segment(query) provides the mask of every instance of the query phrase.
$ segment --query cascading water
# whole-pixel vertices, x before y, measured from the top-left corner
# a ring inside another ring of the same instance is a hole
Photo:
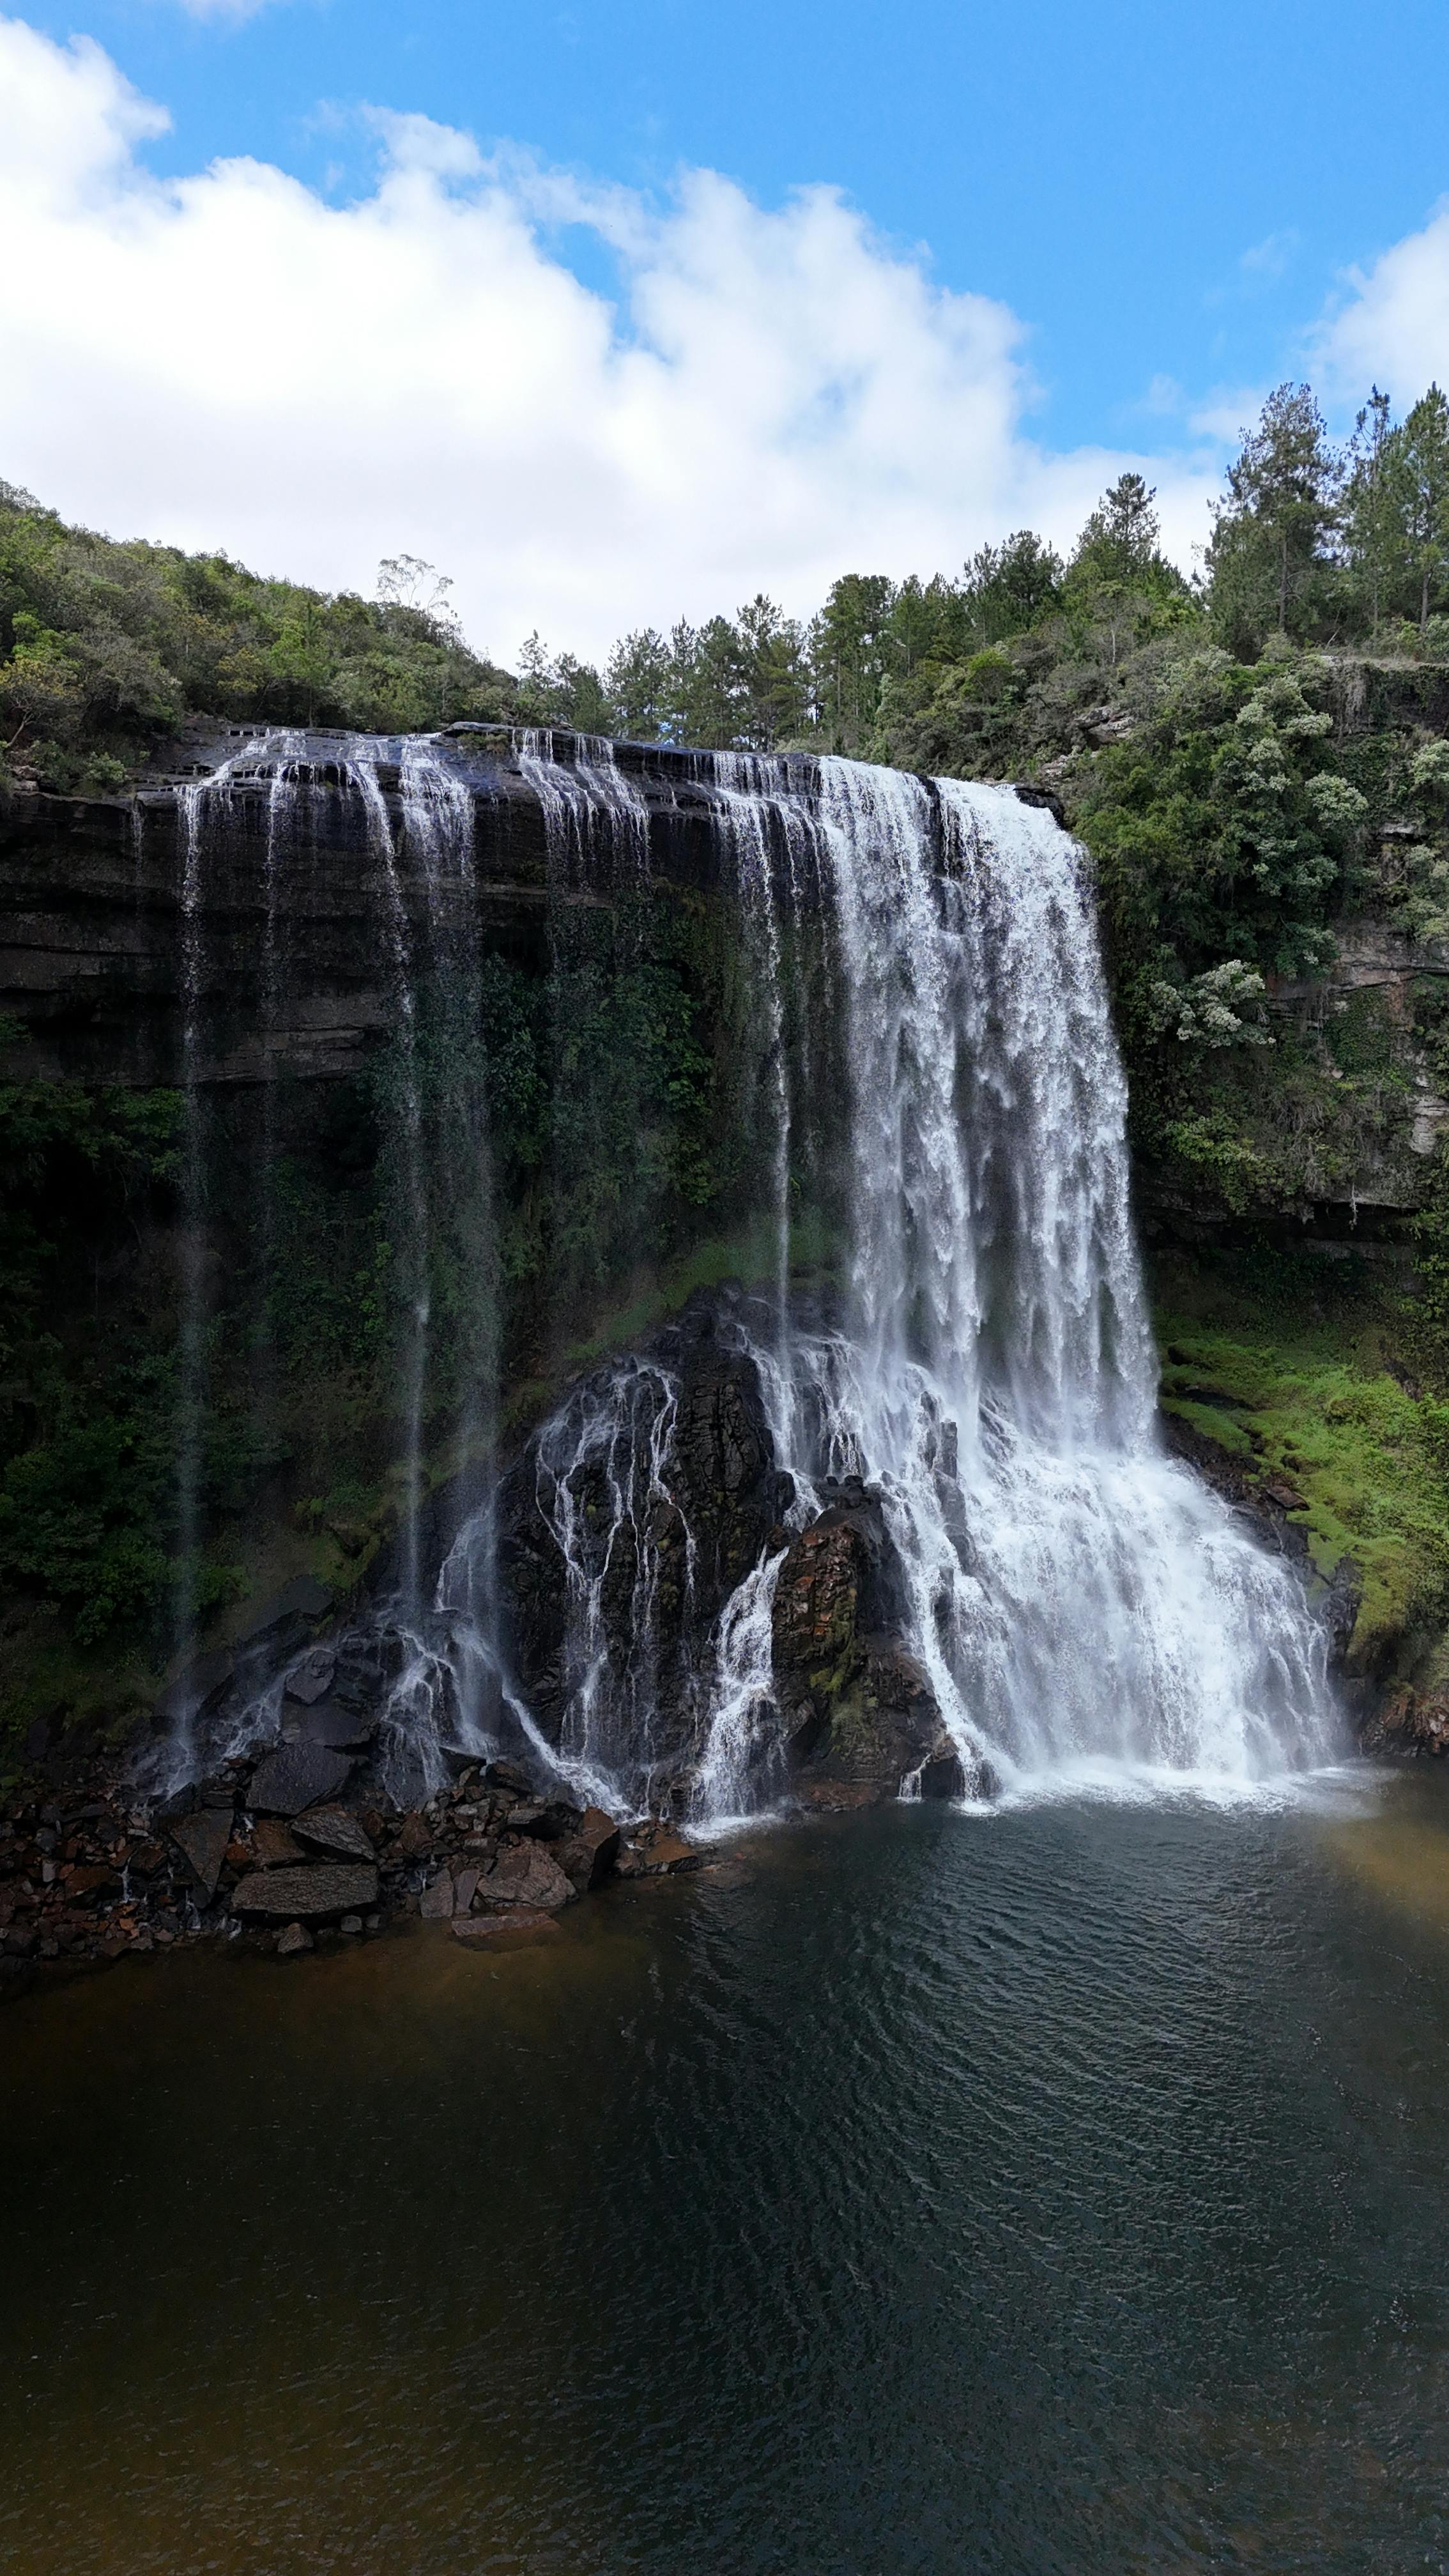
[[[205,1265],[206,1144],[200,1074],[203,1001],[208,978],[202,938],[211,854],[231,834],[244,850],[257,801],[265,801],[257,1050],[263,1093],[260,1205],[256,1223],[263,1281],[271,1279],[276,1231],[272,1186],[277,1148],[274,1057],[286,977],[280,932],[290,888],[285,881],[329,802],[356,808],[373,866],[390,981],[397,1067],[386,1116],[396,1258],[404,1275],[405,1328],[399,1358],[403,1419],[398,1616],[417,1613],[421,1592],[417,1556],[428,1388],[431,1273],[438,1236],[449,1234],[454,1365],[467,1381],[459,1438],[464,1451],[491,1439],[494,1374],[493,1255],[487,1122],[477,1036],[480,962],[473,849],[474,803],[434,737],[319,737],[278,729],[252,738],[211,773],[176,790],[180,868],[184,1210],[180,1344],[182,1425],[178,1464],[180,1588],[176,1646],[183,1676],[171,1695],[178,1721],[161,1760],[167,1777],[184,1777],[193,1762],[187,1676],[196,1641],[209,1314]],[[240,1723],[239,1733],[274,1711],[280,1685],[272,1684]],[[429,1017],[420,1029],[420,992],[425,982]]]
[[[382,1618],[393,1674],[383,1713],[384,1772],[431,1789],[450,1750],[526,1743],[578,1792],[623,1809],[684,1795],[700,1820],[756,1808],[784,1786],[788,1762],[771,1661],[777,1591],[790,1544],[852,1481],[874,1499],[904,1591],[900,1636],[968,1780],[1020,1795],[1063,1781],[1169,1778],[1235,1789],[1328,1759],[1336,1732],[1322,1631],[1292,1566],[1263,1552],[1213,1494],[1164,1454],[1155,1427],[1156,1368],[1129,1216],[1124,1083],[1112,1034],[1081,854],[1049,815],[1004,788],[924,781],[843,761],[669,753],[646,796],[609,745],[542,733],[511,736],[505,756],[534,794],[544,822],[551,918],[571,934],[569,905],[618,899],[625,970],[650,881],[650,812],[670,805],[708,831],[721,898],[736,909],[749,1024],[740,1093],[770,1289],[725,1334],[758,1391],[773,1482],[748,1559],[702,1573],[690,1475],[680,1469],[681,1389],[664,1359],[623,1361],[575,1390],[531,1442],[525,1462],[535,1590],[554,1584],[557,1643],[520,1682],[499,1582],[496,1493],[473,1509],[427,1591],[419,1557],[433,1265],[446,1218],[431,1173],[472,1173],[482,1216],[461,1268],[490,1264],[487,1130],[468,1067],[481,967],[475,896],[475,791],[434,741],[338,743],[333,774],[364,816],[395,991],[397,1123],[412,1322],[403,1354],[405,1485],[399,1590]],[[462,1375],[480,1450],[491,1437],[492,1333],[482,1333]],[[802,1213],[828,1251],[826,1282],[802,1300],[791,1267]],[[418,1013],[422,975],[444,993],[440,1043]]]
[[[1123,1085],[1077,850],[1055,823],[1011,792],[823,762],[818,827],[831,878],[849,1092],[843,1196],[845,1307],[840,1329],[791,1344],[787,1463],[808,1478],[856,1473],[878,1488],[910,1592],[909,1641],[968,1769],[1009,1787],[1110,1766],[1240,1783],[1325,1757],[1333,1732],[1322,1635],[1293,1572],[1250,1542],[1217,1498],[1161,1453],[1153,1428],[1157,1376],[1129,1218]],[[721,1705],[705,1757],[704,1777],[733,1718]]]

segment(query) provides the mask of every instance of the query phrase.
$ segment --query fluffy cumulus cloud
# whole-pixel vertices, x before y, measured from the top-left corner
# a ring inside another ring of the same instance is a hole
[[[621,189],[592,190],[514,155],[485,160],[470,138],[415,117],[376,115],[379,168],[372,194],[336,205],[272,165],[233,158],[181,179],[156,180],[139,155],[167,121],[88,40],[61,48],[17,20],[0,23],[0,472],[90,525],[227,550],[260,569],[370,590],[378,556],[406,549],[449,571],[473,640],[508,655],[535,624],[553,644],[596,653],[628,626],[733,608],[761,586],[803,613],[842,569],[951,570],[975,544],[1027,522],[1066,542],[1112,474],[1140,462],[1159,484],[1167,535],[1185,562],[1203,530],[1209,467],[1090,451],[1051,456],[1029,438],[1021,325],[999,302],[942,289],[829,188],[809,188],[771,212],[710,171],[686,172],[663,210]],[[583,285],[559,252],[566,227],[583,225],[618,280],[612,298]]]
[[[1341,403],[1362,399],[1373,381],[1392,394],[1398,407],[1408,407],[1433,379],[1449,388],[1449,203],[1438,206],[1425,226],[1385,251],[1369,268],[1351,273],[1342,302],[1318,334],[1312,357],[1331,398]]]

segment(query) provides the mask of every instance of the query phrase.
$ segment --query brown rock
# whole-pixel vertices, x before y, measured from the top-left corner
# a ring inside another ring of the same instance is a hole
[[[168,1827],[170,1839],[181,1852],[206,1903],[214,1896],[232,1832],[232,1811],[228,1808],[203,1808],[191,1816],[178,1819]]]
[[[1449,1755],[1449,1691],[1420,1692],[1405,1685],[1390,1695],[1363,1727],[1362,1739],[1365,1750],[1379,1754],[1439,1758]]]
[[[294,1818],[291,1831],[300,1840],[319,1849],[345,1857],[370,1862],[374,1856],[372,1843],[358,1818],[338,1806],[312,1808]]]
[[[445,1870],[435,1881],[421,1892],[419,1910],[423,1919],[447,1919],[452,1917],[455,1903],[453,1879]]]
[[[513,1907],[552,1913],[573,1900],[576,1890],[546,1847],[530,1841],[501,1852],[493,1870],[479,1884],[478,1899],[486,1907]]]
[[[97,1901],[108,1896],[120,1896],[122,1884],[121,1879],[113,1869],[100,1864],[75,1866],[66,1887],[66,1895],[71,1903]]]
[[[645,1870],[648,1875],[681,1874],[703,1867],[706,1853],[670,1831],[658,1831],[646,1847]]]
[[[459,1871],[454,1882],[455,1912],[465,1914],[470,1910],[482,1873],[478,1866],[470,1864]]]
[[[250,1860],[242,1865],[265,1869],[304,1864],[309,1855],[280,1819],[259,1818],[253,1826],[250,1847]]]
[[[283,1957],[312,1951],[316,1947],[313,1936],[300,1921],[293,1921],[277,1936],[276,1947],[278,1955]]]
[[[404,1859],[420,1858],[431,1850],[435,1839],[433,1829],[419,1812],[412,1812],[405,1816],[399,1834],[396,1848]]]
[[[559,1928],[552,1914],[530,1908],[512,1908],[504,1912],[454,1916],[452,1927],[453,1937],[469,1946],[504,1948],[560,1937]]]
[[[825,1515],[796,1539],[788,1554],[777,1585],[772,1621],[774,1653],[778,1665],[806,1670],[834,1665],[850,1654],[856,1638],[859,1596],[864,1572],[864,1551],[859,1531],[849,1517]]]
[[[578,1893],[585,1893],[599,1886],[614,1868],[619,1855],[620,1831],[614,1820],[600,1808],[590,1807],[585,1813],[576,1831],[553,1846],[552,1854]]]
[[[231,1902],[239,1914],[282,1921],[317,1921],[355,1911],[364,1912],[378,1901],[378,1885],[376,1868],[338,1863],[285,1867],[253,1874],[238,1886]]]

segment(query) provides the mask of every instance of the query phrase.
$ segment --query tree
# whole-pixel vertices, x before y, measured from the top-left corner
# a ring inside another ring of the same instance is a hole
[[[746,692],[741,641],[731,621],[717,615],[696,632],[682,621],[671,636],[678,685],[682,737],[686,742],[708,747],[730,747],[742,740],[746,721]]]
[[[1342,523],[1346,558],[1352,591],[1359,605],[1367,604],[1371,635],[1377,641],[1382,604],[1402,567],[1402,531],[1393,474],[1395,434],[1391,426],[1389,398],[1374,385],[1368,403],[1360,409],[1347,453]]]
[[[552,658],[536,629],[522,647],[519,658],[519,709],[526,722],[543,726],[563,726],[582,733],[603,734],[611,727],[612,711],[597,670],[567,653]]]
[[[1256,431],[1244,431],[1242,451],[1228,472],[1226,497],[1215,506],[1213,538],[1208,551],[1215,616],[1242,651],[1272,624],[1282,633],[1305,630],[1329,560],[1329,545],[1336,526],[1341,467],[1328,442],[1323,419],[1310,386],[1285,383],[1268,396]]]
[[[749,748],[768,750],[801,730],[806,721],[809,699],[809,683],[802,632],[796,622],[785,618],[775,603],[762,593],[740,609],[736,624],[738,663],[742,693],[742,737]]]
[[[1072,558],[1072,568],[1089,565],[1098,574],[1124,583],[1142,579],[1160,558],[1160,524],[1154,507],[1155,487],[1148,487],[1140,474],[1128,471],[1111,487],[1086,521]]]
[[[835,581],[810,630],[809,648],[811,671],[822,733],[832,749],[849,753],[859,752],[874,729],[889,658],[889,626],[895,593],[889,576],[848,574]]]
[[[605,669],[604,681],[613,729],[636,741],[672,740],[677,720],[677,693],[673,655],[663,636],[651,627],[627,635],[614,647]]]
[[[456,617],[448,602],[448,595],[454,586],[450,577],[440,574],[432,564],[405,553],[379,562],[377,580],[377,598],[380,605],[401,607],[420,613],[440,629],[457,638],[460,633]]]
[[[1192,611],[1191,594],[1179,571],[1162,556],[1154,490],[1139,473],[1122,474],[1087,518],[1061,587],[1062,604],[1074,629],[1077,649],[1091,643],[1114,668],[1123,649],[1182,622]]]
[[[1404,563],[1418,590],[1417,607],[1421,635],[1428,623],[1431,593],[1441,585],[1449,568],[1449,402],[1434,382],[1388,441],[1387,481],[1398,523]]]
[[[1031,530],[1021,530],[1008,537],[1000,547],[985,545],[966,562],[962,593],[973,649],[982,649],[1029,629],[1059,604],[1063,567],[1059,555]]]

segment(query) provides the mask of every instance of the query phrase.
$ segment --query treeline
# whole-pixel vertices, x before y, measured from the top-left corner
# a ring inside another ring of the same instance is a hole
[[[1449,403],[1434,384],[1399,423],[1375,387],[1344,447],[1331,442],[1311,387],[1286,383],[1272,394],[1229,470],[1199,574],[1190,582],[1162,555],[1153,495],[1139,475],[1125,474],[1097,506],[1066,559],[1029,529],[978,551],[955,579],[848,574],[835,583],[818,615],[802,623],[759,594],[735,616],[626,635],[600,670],[531,638],[520,663],[519,704],[533,718],[642,739],[759,749],[810,747],[891,760],[932,746],[909,739],[940,678],[976,663],[972,684],[985,712],[1009,690],[1013,659],[1001,649],[1030,638],[1030,661],[1111,671],[1153,638],[1184,627],[1251,664],[1273,634],[1307,646],[1358,645],[1393,655],[1449,657]],[[1003,729],[987,717],[974,731],[986,756]],[[950,766],[950,739],[936,745]]]
[[[1344,447],[1331,441],[1310,387],[1285,383],[1272,395],[1229,470],[1200,569],[1190,581],[1163,555],[1151,490],[1129,473],[1104,496],[1066,557],[1029,529],[978,550],[957,575],[843,574],[813,618],[793,619],[761,593],[732,616],[627,634],[600,668],[530,637],[512,674],[469,650],[447,605],[448,582],[406,555],[382,563],[374,600],[258,576],[227,559],[72,529],[28,494],[0,482],[0,763],[24,763],[57,789],[118,785],[141,751],[191,713],[379,731],[422,730],[462,717],[555,724],[639,739],[756,749],[816,748],[934,768],[985,767],[1033,753],[1012,703],[1053,673],[1058,700],[1178,629],[1254,663],[1272,635],[1306,646],[1361,645],[1386,656],[1449,657],[1449,402],[1433,385],[1400,422],[1375,388]]]

